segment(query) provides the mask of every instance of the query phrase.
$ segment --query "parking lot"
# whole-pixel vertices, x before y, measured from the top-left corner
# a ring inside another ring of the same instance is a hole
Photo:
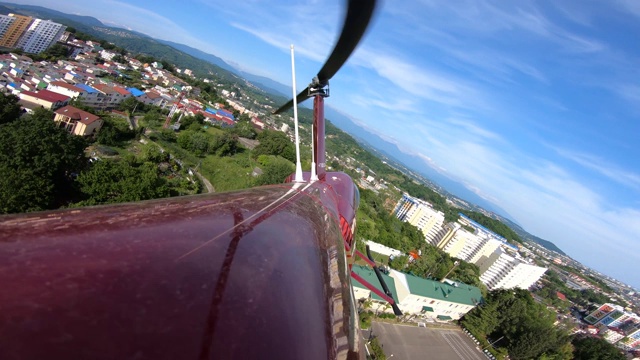
[[[487,358],[476,348],[476,344],[463,332],[457,329],[439,329],[420,327],[413,325],[403,325],[373,322],[372,327],[373,333],[378,339],[383,348],[386,355],[394,360],[432,359],[437,360],[486,360]],[[368,331],[363,333],[364,337],[368,335]]]

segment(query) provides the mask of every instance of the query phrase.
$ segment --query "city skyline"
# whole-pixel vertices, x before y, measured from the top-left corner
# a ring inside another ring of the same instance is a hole
[[[516,4],[460,2],[435,5],[428,1],[420,4],[400,4],[382,3],[372,27],[361,46],[332,83],[332,96],[327,103],[350,115],[356,122],[407,152],[424,158],[425,164],[465,184],[469,189],[505,210],[529,232],[549,240],[586,265],[640,288],[640,277],[634,273],[640,231],[640,168],[637,159],[640,152],[635,140],[639,131],[640,72],[634,65],[640,57],[640,51],[632,46],[632,34],[638,33],[639,6],[631,1],[595,2],[581,5],[520,2]],[[40,5],[69,13],[93,16],[109,25],[126,27],[162,39],[183,43],[219,56],[245,70],[290,85],[288,46],[296,44],[298,88],[303,88],[327,56],[341,25],[342,1],[264,4],[256,1],[232,3],[195,1],[188,3],[107,1],[54,3],[49,1],[19,1],[15,3]]]

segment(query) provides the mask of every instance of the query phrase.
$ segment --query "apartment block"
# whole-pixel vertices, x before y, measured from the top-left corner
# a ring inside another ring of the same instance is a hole
[[[16,20],[16,19],[17,18],[6,15],[0,14],[0,39],[2,39],[6,33],[11,24]]]
[[[529,264],[513,255],[508,254],[505,250],[499,248],[489,256],[480,260],[476,264],[480,269],[480,280],[486,285],[489,290],[516,288],[527,289],[533,285],[548,269]]]
[[[17,46],[28,53],[39,53],[45,50],[56,42],[61,37],[67,27],[49,20],[35,19],[22,36],[18,42]]]
[[[31,23],[33,19],[31,17],[14,14],[7,15],[15,20],[11,21],[4,34],[0,40],[0,46],[11,48],[15,47],[23,34],[27,29]]]
[[[439,231],[441,230],[444,223],[444,213],[443,213],[432,208],[431,204],[423,200],[409,196],[408,194],[404,194],[397,205],[394,211],[394,215],[399,219],[415,226],[423,233],[427,242],[434,245],[438,236]]]

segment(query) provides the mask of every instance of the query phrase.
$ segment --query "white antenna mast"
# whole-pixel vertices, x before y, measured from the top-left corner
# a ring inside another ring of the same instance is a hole
[[[296,170],[295,175],[294,182],[304,182],[303,177],[300,158],[300,145],[298,129],[298,115],[297,111],[296,90],[295,65],[294,56],[294,46],[292,43],[290,47],[291,52],[292,72],[293,103],[294,117],[295,133],[296,155]]]

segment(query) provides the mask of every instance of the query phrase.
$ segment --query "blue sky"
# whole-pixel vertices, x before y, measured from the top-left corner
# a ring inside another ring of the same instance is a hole
[[[640,1],[628,0],[543,2],[527,1],[382,1],[371,31],[343,70],[332,81],[330,104],[384,139],[397,144],[402,151],[422,157],[427,165],[463,183],[477,194],[503,208],[529,232],[552,241],[582,263],[640,288],[640,249],[640,48],[637,37],[640,32]],[[93,16],[108,24],[130,28],[158,38],[184,43],[221,57],[243,69],[290,85],[288,44],[296,44],[298,89],[304,88],[329,54],[342,22],[342,0],[299,1],[152,1],[68,0],[64,1],[20,0],[15,2],[41,5],[66,12]]]

